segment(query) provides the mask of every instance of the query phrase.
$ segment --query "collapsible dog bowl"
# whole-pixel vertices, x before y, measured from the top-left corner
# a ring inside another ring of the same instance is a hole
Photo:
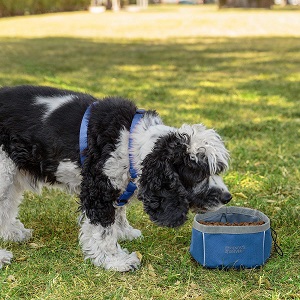
[[[194,218],[190,251],[191,255],[203,266],[209,268],[254,268],[263,265],[270,256],[272,243],[272,239],[269,219],[266,215],[259,211],[252,209],[240,207],[223,207],[217,211],[198,214]]]

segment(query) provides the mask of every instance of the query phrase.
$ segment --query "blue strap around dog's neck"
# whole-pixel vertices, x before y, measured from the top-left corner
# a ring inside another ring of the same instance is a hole
[[[129,153],[129,163],[130,165],[129,170],[131,179],[122,195],[117,199],[117,206],[121,206],[125,205],[133,194],[137,187],[135,183],[131,180],[137,178],[138,175],[133,162],[133,156],[131,152],[132,142],[132,133],[135,127],[140,120],[144,116],[145,111],[141,109],[138,109],[135,114],[131,124],[129,135],[128,149]],[[80,156],[81,166],[83,164],[86,158],[86,154],[85,152],[88,146],[87,138],[88,126],[91,112],[91,108],[97,101],[88,107],[84,115],[81,123],[79,140]]]
[[[85,112],[84,116],[83,116],[80,129],[79,142],[80,158],[81,164],[82,166],[86,158],[86,152],[85,154],[87,147],[87,134],[89,121],[91,112],[91,107],[97,102],[95,102],[89,106]]]
[[[128,149],[129,153],[129,170],[131,179],[122,195],[118,198],[117,202],[117,206],[122,206],[126,204],[131,196],[135,193],[134,192],[137,188],[136,184],[132,181],[132,180],[138,177],[137,171],[134,167],[133,156],[131,152],[132,144],[132,134],[135,127],[142,117],[144,116],[145,110],[141,109],[138,109],[135,114],[131,124],[129,135]]]

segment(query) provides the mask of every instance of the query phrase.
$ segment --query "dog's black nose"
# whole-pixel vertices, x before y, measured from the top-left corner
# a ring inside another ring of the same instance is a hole
[[[232,199],[232,195],[228,192],[223,192],[221,196],[221,202],[225,204],[227,204]]]

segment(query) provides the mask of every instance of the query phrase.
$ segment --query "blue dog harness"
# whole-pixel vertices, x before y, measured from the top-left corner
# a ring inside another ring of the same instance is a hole
[[[138,175],[133,163],[133,156],[131,152],[132,144],[132,133],[135,127],[140,120],[144,116],[145,110],[141,109],[138,109],[135,114],[130,127],[128,147],[129,153],[129,165],[130,163],[129,170],[131,179],[122,195],[117,199],[117,206],[122,206],[126,204],[131,196],[132,196],[137,188],[136,184],[132,181],[138,177]],[[91,107],[98,102],[95,102],[89,106],[85,112],[81,123],[79,139],[80,159],[82,166],[86,158],[86,154],[85,154],[87,147],[88,149],[87,138],[88,127],[91,111]]]

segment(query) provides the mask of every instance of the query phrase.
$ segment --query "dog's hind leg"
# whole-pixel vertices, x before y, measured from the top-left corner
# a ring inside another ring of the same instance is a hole
[[[122,272],[124,272],[137,269],[140,265],[140,261],[135,252],[129,254],[126,249],[122,249],[117,241],[118,237],[118,229],[115,223],[108,227],[103,227],[100,225],[95,225],[91,224],[87,218],[82,223],[79,237],[81,246],[86,259],[90,259],[95,266],[101,266],[106,269],[110,269]]]
[[[17,210],[20,199],[18,195],[17,199],[13,196],[17,196],[16,190],[14,184],[14,179],[16,175],[17,170],[15,165],[2,150],[0,147],[0,239],[9,240],[18,240],[23,239],[24,235],[21,230],[17,230],[16,222],[18,223],[16,218],[17,214]],[[4,249],[0,249],[0,269],[5,264],[9,264],[13,256],[12,253]]]
[[[24,226],[17,217],[18,217],[18,213],[19,205],[23,198],[23,188],[20,182],[20,175],[19,171],[14,163],[0,147],[0,149],[0,217],[0,239],[8,241],[12,241],[19,242],[27,240],[31,237],[31,230],[23,228]]]
[[[141,231],[132,227],[129,223],[126,217],[126,207],[122,206],[123,207],[118,207],[116,210],[115,222],[117,230],[117,235],[119,240],[132,240],[141,237],[142,235]]]

